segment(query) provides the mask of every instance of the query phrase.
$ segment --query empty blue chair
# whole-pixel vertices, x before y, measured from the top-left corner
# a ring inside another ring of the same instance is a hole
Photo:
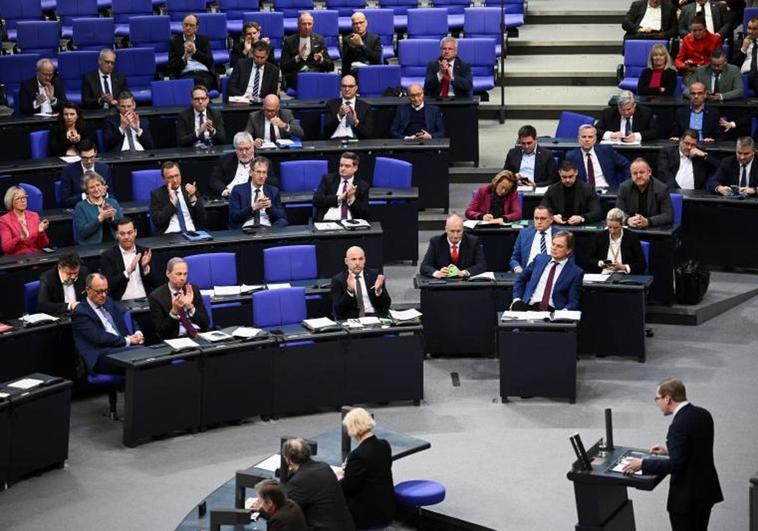
[[[26,183],[20,183],[17,185],[26,192],[27,198],[27,209],[34,212],[41,212],[43,209],[43,196],[41,190],[36,186]]]
[[[60,20],[61,28],[61,34],[64,39],[69,39],[73,37],[73,19],[84,17],[98,17],[98,0],[56,0],[56,12]]]
[[[382,44],[383,56],[383,61],[395,56],[394,43],[395,32],[394,21],[394,13],[392,9],[366,9],[363,12],[367,20],[369,31],[378,35]]]
[[[49,130],[37,130],[39,131],[34,131],[29,134],[30,138],[30,143],[31,159],[40,159],[48,156]]]
[[[281,12],[284,17],[284,27],[285,33],[294,33],[297,29],[297,19],[301,11],[310,11],[314,9],[313,0],[273,0],[273,7],[274,11]]]
[[[137,170],[131,172],[132,200],[139,203],[147,204],[150,200],[150,195],[152,191],[165,185],[159,169],[151,169],[149,170]]]
[[[287,193],[310,191],[315,191],[319,184],[323,175],[328,173],[328,164],[326,160],[298,160],[296,161],[285,161],[280,164],[280,180],[282,192]]]
[[[188,264],[189,276],[189,281],[193,284],[197,285],[200,289],[213,289],[214,286],[234,286],[238,284],[237,280],[236,253],[205,253],[184,257]]]
[[[410,188],[412,184],[412,179],[413,167],[411,163],[401,160],[385,157],[376,157],[372,182],[372,186],[386,188],[401,188],[403,189]]]
[[[186,79],[151,81],[151,88],[153,107],[162,107],[183,106],[191,104],[191,91],[194,85],[194,80],[190,78]]]
[[[112,15],[115,21],[116,27],[115,34],[118,36],[129,36],[129,18],[135,16],[151,16],[153,12],[152,0],[112,0]]]
[[[115,23],[113,18],[75,18],[73,21],[73,41],[77,50],[95,50],[99,51],[104,48],[115,48]]]
[[[619,65],[617,74],[618,82],[618,88],[625,90],[630,90],[636,93],[640,74],[647,66],[647,60],[651,49],[654,45],[659,44],[667,46],[667,41],[663,40],[626,40],[624,43],[624,61],[622,65]]]
[[[339,25],[339,16],[337,11],[333,10],[316,10],[308,12],[312,15],[314,21],[313,32],[323,36],[327,46],[328,53],[331,59],[336,60],[340,58]]]
[[[407,28],[407,11],[410,9],[418,8],[419,4],[418,0],[379,0],[379,7],[392,9],[395,31],[405,31]]]
[[[229,53],[227,43],[227,15],[223,13],[201,13],[196,15],[199,21],[198,34],[202,35],[208,38],[214,60],[214,64],[225,64],[229,62]]]
[[[33,314],[37,311],[39,287],[41,281],[37,280],[24,284],[24,314]]]
[[[432,5],[436,8],[438,7],[446,9],[448,13],[447,22],[448,28],[458,30],[464,26],[464,10],[472,4],[471,0],[432,0]]]
[[[683,202],[683,194],[679,193],[670,193],[670,197],[672,202],[673,208],[673,225],[681,225],[682,220]]]
[[[492,7],[480,7],[476,8],[466,8],[464,11],[464,20],[463,31],[466,38],[492,38],[496,44],[496,55],[500,57],[501,51],[500,22],[500,9]]]
[[[188,14],[199,14],[207,11],[207,4],[206,0],[166,0],[166,11],[171,20],[171,32],[175,34],[182,33],[182,19]]]
[[[352,32],[352,25],[351,16],[356,11],[362,11],[366,6],[366,0],[326,0],[326,9],[338,11],[339,21],[339,31],[343,33],[348,33]]]
[[[19,21],[17,25],[17,45],[21,52],[38,54],[48,58],[55,59],[58,55],[60,40],[58,23],[55,21]]]
[[[130,91],[138,103],[149,103],[152,98],[151,83],[156,79],[156,55],[154,50],[149,47],[133,48],[123,48],[116,50],[118,71],[124,74],[127,80]]]
[[[586,124],[594,124],[594,117],[577,113],[566,111],[561,113],[554,137],[557,138],[568,138],[573,139],[577,137],[579,126]]]
[[[81,105],[81,98],[82,80],[85,73],[98,69],[98,62],[99,52],[95,51],[69,51],[60,54],[58,61],[58,71],[60,79],[63,84],[68,100]],[[119,72],[122,66],[119,63]]]
[[[470,64],[472,72],[473,86],[473,94],[482,94],[495,87],[495,75],[496,53],[495,40],[490,38],[464,38],[458,40],[458,56]]]
[[[525,22],[524,17],[524,0],[505,0],[505,22],[506,28],[514,28],[523,26]],[[485,7],[495,7],[499,9],[501,0],[485,0]]]
[[[227,15],[227,30],[230,35],[239,35],[242,33],[243,19],[243,13],[248,12],[258,11],[260,7],[259,0],[219,0],[218,4],[219,10]]]
[[[409,9],[407,12],[407,28],[408,38],[413,39],[434,39],[438,41],[444,36],[448,34],[447,11],[445,8],[425,8],[421,9]]]
[[[401,69],[399,65],[367,65],[357,69],[357,80],[360,91],[361,97],[371,97],[382,96],[386,89],[390,87],[396,87],[401,85]]]
[[[401,85],[406,88],[412,84],[416,83],[423,86],[425,78],[426,66],[428,62],[435,60],[439,57],[439,40],[435,39],[405,39],[398,42],[398,51],[399,61],[401,68]]]
[[[340,76],[336,73],[327,73],[306,72],[297,74],[297,95],[298,99],[330,99],[335,98],[339,95],[340,89]]]
[[[445,499],[446,493],[445,487],[441,484],[433,481],[425,480],[413,480],[399,483],[394,487],[396,501],[400,506],[405,507],[414,508],[418,511],[423,507],[437,504],[441,502]]]
[[[252,293],[252,302],[253,322],[254,326],[263,328],[268,327],[275,327],[290,324],[297,324],[307,318],[307,311],[305,295],[305,288],[299,287],[260,291]]]
[[[14,108],[18,112],[19,101],[18,94],[21,82],[31,77],[36,70],[36,63],[41,57],[37,54],[15,54],[13,55],[0,55],[0,83],[4,84],[9,106]]]
[[[8,41],[15,42],[17,38],[16,30],[18,22],[30,20],[42,20],[42,9],[39,2],[28,2],[17,0],[0,0],[0,17],[4,20],[7,33]]]
[[[155,52],[155,62],[157,66],[165,66],[168,62],[168,49],[171,36],[170,25],[170,18],[167,16],[134,16],[129,19],[129,36],[132,46],[137,47],[151,47]]]
[[[318,277],[315,245],[291,245],[293,246],[273,247],[263,250],[264,266],[264,280],[269,283],[314,279]]]
[[[261,37],[265,37],[269,38],[271,47],[274,49],[274,58],[279,62],[281,54],[282,41],[284,37],[284,17],[283,13],[277,12],[270,12],[260,11],[258,12],[245,12],[243,15],[243,23],[248,21],[257,22],[261,27]]]
[[[640,241],[641,248],[643,255],[645,259],[645,263],[646,265],[644,273],[648,274],[650,269],[649,265],[650,253],[650,243],[646,241]]]

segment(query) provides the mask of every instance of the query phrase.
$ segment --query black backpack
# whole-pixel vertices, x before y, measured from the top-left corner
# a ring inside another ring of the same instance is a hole
[[[675,291],[678,304],[691,305],[698,304],[704,297],[708,289],[710,278],[710,272],[706,267],[693,260],[689,260],[675,269]]]

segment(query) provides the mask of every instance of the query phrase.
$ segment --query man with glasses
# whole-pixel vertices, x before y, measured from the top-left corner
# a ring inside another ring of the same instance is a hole
[[[111,296],[117,300],[129,300],[146,298],[158,282],[154,278],[151,263],[152,254],[151,249],[136,245],[137,230],[131,218],[125,217],[117,223],[116,237],[118,244],[103,252],[101,256],[101,270],[108,280]]]
[[[553,220],[553,215],[550,209],[543,204],[534,209],[533,218],[533,225],[523,228],[519,233],[514,246],[510,262],[510,268],[517,273],[521,273],[534,259],[538,254],[547,254],[550,248],[554,230],[552,226]]]
[[[41,58],[36,65],[36,75],[21,83],[19,91],[19,106],[22,115],[45,114],[52,114],[60,111],[63,105],[68,102],[63,84],[59,79],[55,78],[55,66],[49,58]]]
[[[60,257],[56,268],[44,272],[40,277],[40,283],[38,297],[38,311],[44,313],[55,316],[63,316],[74,310],[80,302],[83,295],[85,284],[84,280],[88,272],[86,267],[81,265],[80,258],[74,253],[67,253]]]
[[[541,204],[547,206],[553,214],[553,219],[555,223],[574,226],[588,222],[594,222],[600,220],[602,213],[600,204],[595,191],[586,183],[577,179],[578,171],[575,163],[569,160],[564,160],[559,168],[560,182],[550,186],[544,194]]]
[[[184,17],[182,24],[182,33],[172,38],[169,48],[168,70],[171,76],[176,79],[190,78],[194,80],[196,84],[205,86],[209,90],[216,88],[216,77],[214,73],[214,61],[208,38],[197,33],[199,25],[198,18],[193,14],[189,14]]]
[[[745,136],[738,139],[735,150],[735,155],[723,159],[707,186],[707,189],[724,196],[737,195],[737,194],[755,196],[758,192],[758,165],[755,160],[756,151],[754,138]]]
[[[658,156],[658,178],[672,190],[679,189],[683,190],[704,189],[709,175],[717,166],[717,162],[705,151],[697,146],[698,142],[698,132],[687,128],[682,134],[677,145],[666,147],[660,150]]]
[[[279,88],[280,71],[277,66],[269,61],[271,47],[264,42],[260,41],[253,45],[252,57],[238,60],[229,79],[228,91],[229,97],[242,97],[249,102],[259,102],[269,94],[279,95]]]
[[[408,87],[408,95],[409,103],[401,104],[397,110],[390,130],[392,137],[402,139],[410,140],[414,139],[425,140],[433,138],[443,138],[447,135],[441,111],[437,106],[425,103],[423,90],[420,84],[413,84]]]
[[[144,337],[140,330],[130,335],[123,317],[123,311],[112,298],[108,297],[108,279],[99,273],[92,273],[86,277],[86,300],[78,305],[71,317],[71,328],[76,347],[91,372],[104,374],[113,373],[122,373],[123,369],[116,365],[107,358],[108,354],[118,352],[129,347],[144,344]]]
[[[109,165],[97,161],[98,152],[95,144],[86,139],[78,144],[78,150],[80,161],[68,164],[61,172],[60,206],[66,208],[73,208],[80,201],[86,199],[83,187],[85,177],[91,173],[96,173],[103,177],[108,189],[107,194],[110,198],[115,196]]]
[[[270,161],[264,157],[256,157],[251,164],[249,183],[240,184],[233,188],[229,201],[229,228],[236,229],[249,225],[254,227],[263,226],[286,226],[288,222],[286,212],[281,202],[278,188],[267,184],[268,173],[270,166]]]
[[[182,175],[178,164],[172,161],[162,163],[161,172],[165,186],[152,190],[150,200],[150,215],[152,223],[159,232],[167,234],[172,233],[190,233],[204,228],[207,217],[203,201],[199,194],[195,182],[187,183],[182,187]]]
[[[369,184],[356,176],[359,166],[359,157],[356,153],[348,151],[341,154],[339,162],[339,169],[338,174],[329,173],[324,175],[313,197],[313,204],[316,209],[316,221],[336,221],[356,219],[369,219]]]
[[[356,69],[360,67],[373,64],[377,65],[382,63],[382,59],[383,53],[381,41],[378,35],[368,32],[368,23],[364,12],[357,11],[351,17],[353,33],[343,38],[342,55],[342,70],[343,74],[354,74]]]
[[[149,121],[139,116],[135,111],[136,105],[133,95],[127,90],[118,95],[118,107],[119,115],[109,116],[104,119],[104,138],[105,150],[109,152],[135,152],[153,149],[154,145],[150,130]]]
[[[356,97],[358,90],[357,81],[353,75],[345,75],[341,81],[341,97],[326,102],[325,119],[324,127],[326,138],[361,139],[372,138],[372,115],[370,105]]]
[[[105,48],[99,54],[99,69],[84,74],[82,85],[82,99],[81,108],[86,109],[108,109],[117,107],[116,96],[124,91],[129,90],[127,80],[124,74],[115,71],[116,54],[111,49]]]
[[[244,130],[234,134],[233,143],[235,151],[221,156],[216,163],[208,182],[209,191],[214,195],[228,198],[233,188],[238,185],[248,183],[250,175],[251,162],[255,156],[255,144],[252,135]],[[269,177],[270,184],[278,187],[278,180],[274,180]]]
[[[193,146],[206,147],[213,145],[222,145],[226,143],[226,133],[221,112],[208,106],[210,102],[207,87],[197,84],[191,91],[192,105],[178,114],[176,124],[178,147],[185,147]]]
[[[292,112],[287,109],[281,109],[278,96],[271,94],[264,98],[261,110],[251,112],[244,131],[251,134],[255,140],[255,146],[259,148],[266,144],[275,144],[277,140],[295,137],[300,138],[304,137],[304,131],[301,126],[296,123]]]

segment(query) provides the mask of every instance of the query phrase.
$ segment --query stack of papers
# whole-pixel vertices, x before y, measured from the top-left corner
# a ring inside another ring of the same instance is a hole
[[[185,338],[168,339],[163,341],[175,351],[178,351],[197,348],[199,347],[199,344],[189,338],[183,337]]]
[[[238,338],[245,339],[249,339],[255,337],[260,334],[263,330],[257,328],[251,327],[237,327],[232,334],[233,337]]]
[[[366,229],[370,228],[370,223],[363,219],[357,219],[347,220],[347,219],[341,221],[342,226],[348,229]]]
[[[583,283],[597,283],[606,282],[609,278],[609,274],[583,274]]]
[[[415,309],[411,308],[411,309],[399,311],[400,310],[389,310],[389,314],[393,321],[398,322],[410,322],[419,319],[422,315],[422,313]]]
[[[37,386],[43,383],[43,380],[36,379],[32,378],[25,378],[20,380],[7,384],[7,388],[8,387],[24,390],[27,390]]]
[[[46,322],[51,321],[56,321],[60,319],[45,313],[36,313],[22,316],[20,320],[28,324],[34,324]]]
[[[534,321],[542,321],[550,318],[550,313],[546,311],[504,311],[501,318],[502,321],[511,320]]]
[[[495,280],[495,276],[494,272],[487,271],[477,275],[472,276],[469,280],[473,281],[480,280],[490,280],[494,281]]]
[[[267,286],[263,285],[247,285],[243,283],[240,287],[240,290],[241,294],[251,293],[255,291],[265,290]]]
[[[315,222],[314,225],[315,229],[320,231],[333,230],[343,230],[344,228],[340,223],[336,222]]]
[[[339,329],[340,327],[336,322],[330,319],[325,317],[320,318],[306,319],[302,321],[303,325],[310,330],[315,332],[322,331],[328,329]]]
[[[290,283],[270,283],[266,285],[266,286],[268,290],[284,289],[292,287]]]
[[[344,324],[349,328],[362,328],[366,326],[380,326],[381,322],[379,318],[374,316],[367,317],[362,317],[355,319],[348,319]]]
[[[213,291],[213,295],[217,297],[232,296],[238,296],[241,294],[241,290],[240,286],[214,286]]]
[[[564,320],[581,321],[581,311],[563,310],[556,310],[553,314],[551,320]]]
[[[204,332],[198,333],[198,336],[212,343],[227,340],[233,337],[223,331],[215,330],[216,331]]]
[[[253,467],[269,471],[273,473],[279,468],[281,462],[281,458],[280,454],[273,454],[264,460],[260,462],[253,465]]]

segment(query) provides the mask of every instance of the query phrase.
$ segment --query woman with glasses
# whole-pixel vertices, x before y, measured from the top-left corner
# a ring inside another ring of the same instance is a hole
[[[27,195],[24,189],[18,186],[11,186],[6,192],[4,198],[5,207],[9,211],[0,217],[0,241],[2,245],[2,251],[4,255],[14,255],[35,252],[49,246],[49,241],[46,232],[49,224],[48,220],[40,221],[38,213],[27,210]]]
[[[623,225],[626,219],[626,215],[620,208],[613,208],[606,214],[606,221],[607,231],[600,232],[595,238],[592,256],[592,266],[593,272],[601,272],[606,274],[619,273],[640,275],[645,273],[646,265],[639,238],[633,231],[623,229]]]
[[[104,236],[104,227],[109,228],[113,241],[118,222],[123,218],[123,210],[115,198],[106,197],[107,188],[103,177],[96,173],[91,173],[85,178],[84,185],[85,199],[76,204],[74,215],[74,222],[76,226],[77,244],[102,243]]]

